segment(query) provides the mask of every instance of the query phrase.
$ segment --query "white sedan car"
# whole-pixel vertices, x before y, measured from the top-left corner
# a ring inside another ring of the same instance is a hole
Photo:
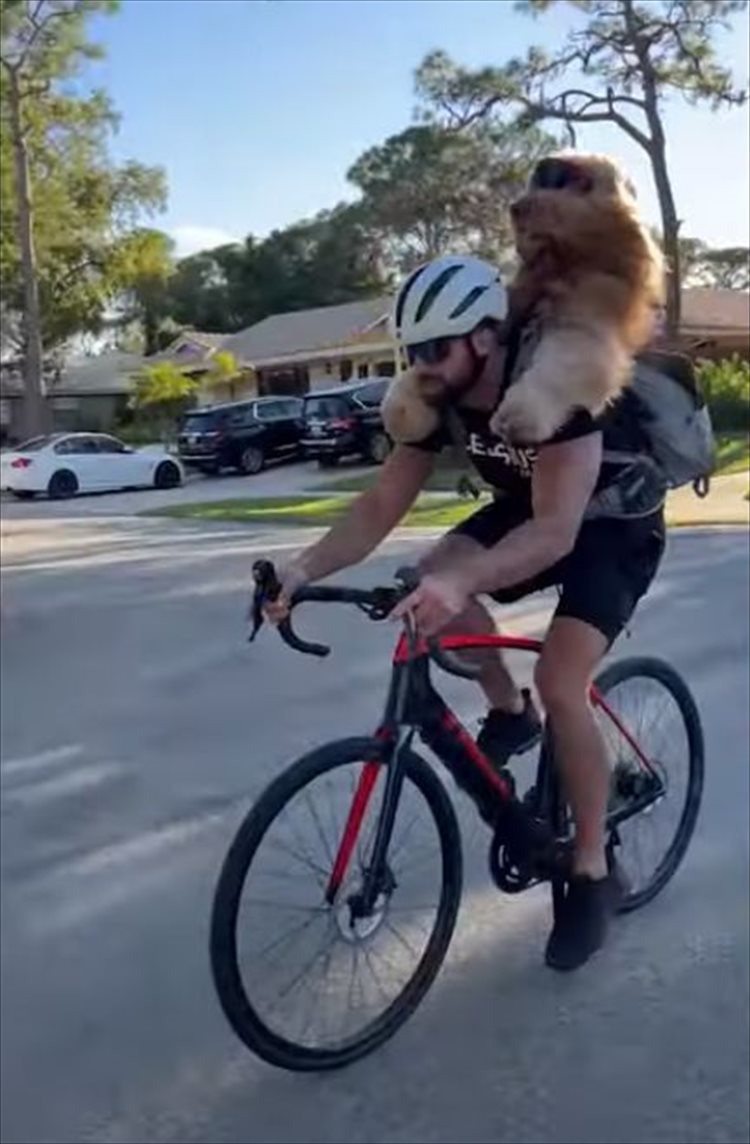
[[[80,493],[141,487],[172,488],[182,484],[183,474],[180,463],[164,449],[150,448],[137,451],[112,436],[93,433],[70,433],[34,438],[11,450],[0,454],[0,487],[20,499],[30,498],[41,492],[54,499],[68,498]]]

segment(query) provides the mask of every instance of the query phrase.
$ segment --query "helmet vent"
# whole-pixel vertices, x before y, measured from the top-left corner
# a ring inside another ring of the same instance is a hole
[[[481,285],[473,288],[465,297],[453,310],[449,316],[449,320],[453,320],[461,315],[473,305],[478,299],[488,289],[488,285]]]
[[[461,264],[455,264],[442,271],[426,290],[415,314],[415,323],[420,322],[427,314],[443,289],[454,276],[462,270]]]

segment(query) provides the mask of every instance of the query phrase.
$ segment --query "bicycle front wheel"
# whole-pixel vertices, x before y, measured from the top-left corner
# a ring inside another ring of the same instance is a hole
[[[363,917],[353,907],[369,862],[385,785],[385,766],[380,765],[364,808],[348,868],[331,902],[327,891],[364,766],[378,757],[379,745],[370,739],[351,739],[319,748],[292,765],[268,787],[242,823],[223,865],[215,895],[211,925],[210,951],[214,981],[224,1013],[238,1036],[252,1051],[273,1065],[299,1072],[343,1067],[376,1048],[391,1036],[416,1008],[440,969],[454,929],[461,894],[462,864],[459,830],[454,810],[440,779],[417,754],[406,752],[403,782],[381,890],[372,909]]]

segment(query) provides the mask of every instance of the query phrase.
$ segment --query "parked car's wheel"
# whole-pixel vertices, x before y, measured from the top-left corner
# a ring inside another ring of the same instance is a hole
[[[328,469],[336,467],[340,461],[340,457],[336,455],[331,455],[327,456],[320,456],[318,459],[318,465],[320,469]]]
[[[160,463],[157,468],[154,477],[154,486],[158,489],[170,489],[179,486],[182,480],[182,476],[179,467],[173,462],[168,460]]]
[[[260,446],[250,445],[245,448],[241,455],[238,466],[239,471],[244,475],[256,475],[261,471],[265,462],[264,452]]]
[[[77,492],[79,487],[78,481],[76,476],[72,471],[63,469],[55,471],[49,481],[47,490],[50,499],[67,499],[74,496]]]
[[[391,451],[391,441],[385,432],[376,432],[371,435],[368,442],[367,453],[368,458],[375,464],[383,464],[387,458]]]
[[[36,496],[36,492],[28,490],[10,490],[13,497],[18,500],[31,500]]]

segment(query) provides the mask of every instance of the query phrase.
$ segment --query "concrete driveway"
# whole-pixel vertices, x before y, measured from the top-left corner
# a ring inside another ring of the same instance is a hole
[[[347,461],[332,471],[321,471],[314,461],[272,463],[256,477],[228,475],[209,477],[188,470],[183,486],[173,490],[157,490],[153,489],[81,496],[65,501],[50,501],[43,497],[30,502],[18,502],[9,493],[2,493],[1,516],[7,520],[28,520],[67,519],[129,516],[155,508],[199,501],[215,501],[270,496],[291,496],[331,482],[339,474],[348,476],[366,472],[377,473],[375,467]]]
[[[505,1142],[681,1144],[748,1141],[748,534],[744,532],[674,533],[658,582],[618,654],[646,652],[671,658],[697,694],[707,737],[706,791],[698,829],[681,871],[653,906],[618,923],[608,948],[586,971],[561,979],[540,965],[550,908],[544,890],[506,899],[492,889],[486,870],[486,837],[458,795],[465,831],[467,892],[449,959],[424,1005],[394,1040],[372,1057],[337,1075],[297,1076],[276,1072],[248,1055],[226,1026],[212,992],[207,962],[207,923],[217,870],[239,820],[269,777],[313,742],[373,728],[380,709],[393,630],[341,609],[311,609],[299,629],[334,643],[335,654],[321,663],[292,654],[270,632],[249,648],[242,625],[251,557],[298,542],[299,537],[144,521],[112,520],[7,526],[2,603],[1,1041],[2,1139],[8,1143],[55,1142]],[[359,583],[381,581],[419,550],[419,540],[399,538],[351,577]],[[542,628],[553,601],[541,596],[505,612],[506,626],[532,633]],[[452,680],[445,689],[469,724],[481,711],[473,686]]]

